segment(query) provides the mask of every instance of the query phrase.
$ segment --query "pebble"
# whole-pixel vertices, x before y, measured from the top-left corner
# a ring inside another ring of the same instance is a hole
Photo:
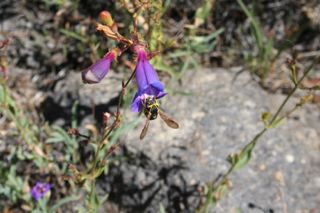
[[[294,161],[295,160],[293,155],[289,154],[288,153],[285,157],[286,161],[289,163],[293,163]]]
[[[274,173],[274,179],[280,183],[278,184],[282,184],[283,186],[284,182],[284,176],[282,172],[280,171],[278,171]]]
[[[261,164],[259,167],[260,172],[261,171],[265,171],[267,168],[265,164]]]

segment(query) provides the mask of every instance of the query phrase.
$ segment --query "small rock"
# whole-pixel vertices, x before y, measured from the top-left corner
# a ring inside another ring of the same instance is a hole
[[[289,154],[288,153],[285,157],[286,161],[289,163],[293,163],[294,161],[295,160],[293,155]]]
[[[262,171],[266,171],[267,168],[265,164],[262,164],[259,166],[259,170]]]
[[[284,183],[284,177],[282,172],[281,171],[277,171],[274,175],[274,179],[279,182],[279,184],[283,185]]]

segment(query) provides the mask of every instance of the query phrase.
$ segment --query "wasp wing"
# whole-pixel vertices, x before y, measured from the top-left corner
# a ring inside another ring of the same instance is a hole
[[[177,129],[179,128],[179,124],[172,119],[163,112],[160,110],[159,109],[159,114],[162,119],[168,126],[172,128]]]
[[[144,126],[140,134],[140,140],[142,140],[145,136],[148,130],[149,125],[150,121],[150,120],[151,119],[147,118]]]

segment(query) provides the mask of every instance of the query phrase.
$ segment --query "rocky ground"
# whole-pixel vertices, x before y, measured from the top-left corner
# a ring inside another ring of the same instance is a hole
[[[253,81],[248,73],[244,72],[235,78],[237,69],[208,69],[189,72],[182,84],[177,90],[186,92],[187,95],[170,94],[163,101],[163,108],[180,123],[180,130],[173,130],[169,128],[159,119],[151,123],[149,133],[142,142],[138,138],[143,122],[135,129],[122,138],[126,146],[124,153],[129,157],[123,161],[112,170],[116,176],[112,178],[109,190],[111,192],[110,199],[122,204],[125,209],[133,211],[145,210],[150,213],[161,203],[168,208],[169,212],[181,211],[192,212],[199,201],[196,189],[199,183],[203,182],[212,181],[228,169],[228,164],[225,159],[227,155],[239,151],[262,127],[260,120],[260,113],[267,111],[274,112],[286,96],[278,94],[269,94],[262,90],[258,84]],[[261,140],[254,151],[253,158],[247,167],[231,176],[232,186],[231,191],[227,195],[212,212],[262,212],[261,208],[268,212],[317,212],[320,208],[320,180],[318,176],[319,172],[320,156],[319,108],[314,105],[309,105],[297,111],[286,123],[275,129],[270,130]],[[289,105],[293,105],[300,100],[296,96]],[[109,176],[99,182],[104,185],[104,180],[110,182]]]
[[[162,100],[162,106],[165,112],[179,122],[180,126],[178,130],[169,129],[160,119],[151,122],[148,134],[143,141],[139,141],[139,135],[144,123],[142,118],[136,128],[130,130],[120,138],[124,145],[117,153],[121,159],[113,163],[107,175],[102,175],[98,182],[98,192],[104,195],[109,192],[109,203],[105,206],[112,212],[118,211],[129,212],[157,212],[162,204],[168,212],[194,212],[200,201],[199,189],[205,182],[213,181],[226,171],[229,165],[225,159],[229,154],[237,152],[263,128],[260,118],[261,113],[267,111],[274,112],[285,97],[286,89],[282,83],[274,90],[264,90],[247,71],[241,72],[239,68],[217,68],[214,64],[225,65],[244,65],[243,52],[252,51],[255,42],[251,35],[247,18],[236,3],[223,0],[218,2],[208,25],[210,30],[224,28],[226,33],[218,40],[217,50],[204,56],[209,68],[200,68],[186,72],[179,83],[161,74],[161,79],[166,82],[169,94]],[[93,24],[100,10],[107,8],[112,8],[113,2],[97,0],[97,4],[89,4],[85,1],[80,1],[77,9],[67,6],[63,8],[48,5],[41,1],[14,1],[4,0],[0,5],[1,36],[9,36],[11,40],[5,55],[9,63],[8,83],[14,97],[32,119],[40,125],[46,122],[66,128],[71,126],[71,107],[78,100],[78,118],[79,126],[83,127],[87,124],[101,124],[101,113],[107,111],[114,111],[120,91],[121,80],[129,75],[117,69],[112,70],[100,85],[84,85],[81,80],[81,70],[92,64],[92,50],[87,43],[62,33],[61,29],[72,31],[83,31],[87,35],[95,35]],[[227,194],[211,212],[252,212],[316,213],[320,211],[320,117],[319,104],[310,104],[295,112],[287,122],[265,134],[254,150],[252,161],[242,170],[231,175],[231,189]],[[259,17],[269,33],[274,33],[278,40],[287,39],[286,34],[294,34],[299,26],[304,26],[293,47],[298,51],[315,54],[319,48],[319,37],[317,17],[311,16],[318,9],[302,1],[274,1],[260,1],[257,7]],[[168,11],[167,18],[173,26],[185,24],[187,17],[191,16],[198,6],[189,1],[171,1],[175,4]],[[124,111],[128,122],[137,118],[125,104]],[[289,75],[274,72],[272,80],[281,81]],[[96,42],[100,41],[102,49],[107,47],[107,42],[98,34]],[[290,101],[288,109],[298,102],[301,92]],[[165,29],[173,34],[177,34],[176,29]],[[303,56],[305,61],[310,61],[309,56]]]

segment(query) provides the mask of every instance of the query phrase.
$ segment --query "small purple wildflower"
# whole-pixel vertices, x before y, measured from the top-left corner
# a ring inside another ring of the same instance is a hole
[[[33,198],[37,201],[42,197],[51,189],[52,185],[48,183],[46,183],[36,182],[36,183],[33,187],[31,191],[31,194]]]
[[[137,54],[137,60],[138,60],[135,73],[138,90],[133,99],[131,106],[131,111],[134,112],[140,112],[143,108],[143,101],[144,101],[146,97],[155,97],[158,99],[166,95],[164,91],[164,86],[159,80],[156,72],[150,63],[149,64],[147,53],[144,48],[143,46],[139,45],[135,47],[135,51]]]
[[[110,68],[110,66],[117,54],[117,52],[113,50],[111,50],[101,59],[82,72],[82,79],[84,83],[92,84],[97,83],[99,83],[107,74]]]

